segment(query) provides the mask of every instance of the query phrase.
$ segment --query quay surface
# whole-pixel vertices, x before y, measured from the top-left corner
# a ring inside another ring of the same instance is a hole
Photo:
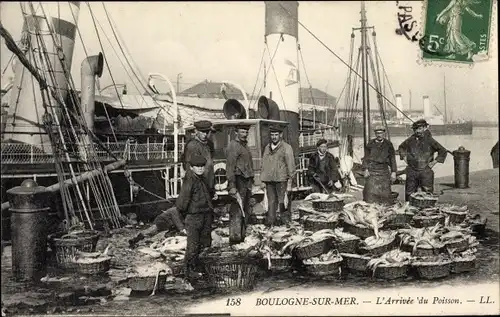
[[[171,292],[154,296],[133,297],[118,299],[115,294],[116,283],[105,277],[101,278],[93,277],[88,278],[70,277],[56,283],[46,283],[39,287],[29,287],[11,281],[11,247],[7,246],[2,253],[2,308],[11,313],[76,313],[113,314],[175,315],[185,311],[189,313],[211,312],[218,313],[223,311],[236,314],[244,312],[243,307],[227,307],[225,303],[228,297],[240,297],[243,302],[255,304],[255,296],[279,297],[290,296],[308,296],[314,292],[321,291],[323,295],[333,297],[339,294],[370,292],[395,292],[394,297],[404,289],[417,294],[439,290],[446,295],[446,287],[451,288],[449,293],[455,293],[460,290],[476,292],[488,285],[496,284],[496,299],[498,299],[499,263],[499,169],[492,169],[470,173],[469,189],[457,189],[453,187],[454,180],[453,176],[437,178],[435,182],[437,191],[442,193],[439,201],[443,203],[466,204],[473,214],[477,213],[487,218],[486,231],[485,236],[480,241],[477,271],[470,273],[453,275],[443,280],[430,281],[416,280],[385,281],[373,280],[368,277],[355,277],[341,278],[333,277],[315,278],[300,276],[291,273],[261,278],[253,291],[249,293],[218,295],[201,294],[197,292],[180,294]],[[475,309],[499,312],[499,304],[497,300],[492,306],[462,307],[463,312]],[[404,195],[404,187],[396,184],[392,189],[398,191],[401,199]],[[285,314],[279,307],[273,307],[267,314]],[[366,313],[373,312],[372,306],[363,308]],[[245,312],[257,314],[250,306]],[[308,307],[302,307],[303,313],[307,312]]]

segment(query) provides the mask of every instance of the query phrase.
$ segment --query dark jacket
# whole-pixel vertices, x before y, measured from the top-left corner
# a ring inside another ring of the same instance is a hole
[[[391,172],[397,172],[397,167],[395,157],[395,152],[393,144],[389,140],[385,139],[379,142],[375,139],[371,139],[368,143],[365,148],[365,155],[362,162],[363,168],[368,170],[372,169],[376,170],[385,169],[390,166]]]
[[[447,150],[428,134],[421,137],[419,137],[415,134],[406,139],[398,148],[401,159],[407,159],[408,167],[418,170],[425,169],[430,162],[434,160],[434,153],[439,153],[435,160],[441,164],[445,161],[447,154]]]
[[[196,137],[195,137],[187,143],[185,147],[184,155],[184,159],[186,170],[189,170],[190,165],[189,163],[192,156],[197,155],[203,156],[207,161],[205,165],[204,177],[210,193],[212,197],[215,192],[215,179],[213,158],[212,154],[213,152],[208,142],[202,142]]]
[[[295,174],[295,160],[292,147],[287,143],[282,140],[274,150],[271,150],[271,144],[269,144],[265,147],[262,159],[260,178],[262,182],[284,182],[292,178]]]
[[[182,214],[195,214],[212,212],[213,209],[211,196],[205,182],[202,177],[197,176],[192,170],[188,170],[185,175],[179,196],[176,201],[176,209]]]
[[[317,152],[310,155],[309,160],[308,170],[307,174],[310,182],[315,182],[314,177],[313,177],[316,173],[325,187],[330,180],[335,182],[341,179],[340,172],[339,174],[337,163],[334,157],[330,152],[326,152],[323,159],[326,160],[325,173],[320,170],[320,162],[321,162],[319,153]]]
[[[232,140],[229,144],[226,150],[226,156],[227,160],[226,165],[226,175],[228,182],[228,189],[236,188],[235,181],[236,174],[245,178],[252,178],[254,174],[251,150],[248,147],[246,142],[242,142],[238,140]]]

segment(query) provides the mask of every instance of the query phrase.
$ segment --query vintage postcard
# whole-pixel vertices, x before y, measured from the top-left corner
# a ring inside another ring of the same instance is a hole
[[[1,2],[1,215],[1,308],[2,316],[34,315],[233,316],[493,315],[500,314],[499,239],[499,193],[497,0],[431,0],[423,1],[79,2]]]

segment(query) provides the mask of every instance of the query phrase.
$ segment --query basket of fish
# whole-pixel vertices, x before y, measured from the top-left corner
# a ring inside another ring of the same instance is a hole
[[[78,273],[87,275],[102,274],[107,272],[110,268],[111,261],[111,257],[106,254],[109,249],[109,245],[104,252],[78,252],[73,261],[76,265],[75,269]]]
[[[333,249],[326,253],[321,255],[303,260],[304,265],[308,274],[315,276],[326,276],[330,275],[339,274],[340,276],[341,268],[341,264],[343,259],[336,249]]]
[[[454,273],[458,273],[474,271],[477,265],[476,260],[476,251],[475,247],[470,249],[463,252],[455,253],[451,254],[452,259],[451,272]]]
[[[77,264],[73,261],[79,252],[95,252],[100,235],[97,231],[89,230],[76,230],[65,233],[61,231],[48,236],[48,241],[49,245],[55,252],[57,264],[60,268],[67,269],[75,269]]]
[[[133,268],[132,272],[128,276],[127,280],[127,284],[130,289],[135,292],[155,292],[158,290],[163,290],[165,287],[167,276],[171,274],[171,270],[166,263],[158,262],[153,263],[147,263],[139,265]]]
[[[284,226],[273,227],[273,228],[269,230],[268,234],[270,242],[271,249],[281,250],[289,242],[291,237],[300,235],[297,227],[292,226],[288,227]]]
[[[445,245],[439,238],[441,236],[442,228],[439,223],[435,225],[432,227],[399,229],[398,234],[401,247],[404,251],[411,252],[413,256],[420,257],[427,257],[441,254]]]
[[[207,275],[210,283],[216,290],[224,292],[235,290],[250,290],[255,286],[257,273],[262,258],[262,254],[251,248],[244,250],[226,250],[222,249],[217,251],[210,248],[200,254],[200,259],[204,264]]]
[[[407,276],[410,263],[411,255],[410,253],[396,249],[385,253],[378,258],[374,258],[369,261],[367,265],[367,269],[372,272],[372,277],[382,279],[388,280],[392,280],[400,278],[403,278]]]
[[[415,216],[415,212],[417,208],[410,206],[409,201],[403,204],[397,203],[391,206],[387,210],[387,221],[384,226],[391,229],[404,228],[413,221],[413,217]]]
[[[365,273],[367,272],[368,264],[372,258],[371,256],[365,255],[361,255],[353,253],[342,253],[343,252],[340,253],[343,259],[343,266],[347,269],[352,272],[359,273]]]
[[[393,249],[396,245],[396,236],[397,232],[393,231],[382,231],[376,236],[372,236],[365,239],[361,241],[358,247],[360,253],[365,254],[369,254],[374,256],[378,256],[387,252]]]
[[[461,252],[465,251],[470,248],[478,245],[476,237],[472,236],[470,231],[466,228],[456,227],[446,227],[442,230],[446,231],[438,238],[443,242],[446,249],[451,250],[455,252]]]
[[[430,207],[420,210],[413,218],[413,222],[414,226],[419,228],[426,227],[431,227],[437,224],[445,225],[445,215],[440,212],[439,208],[435,207]]]
[[[465,222],[461,225],[465,225],[471,228],[472,232],[476,235],[483,236],[485,233],[486,226],[487,222],[487,218],[486,217],[479,214],[475,214],[473,215],[467,215]]]
[[[385,208],[383,206],[374,204],[369,204],[363,201],[358,201],[347,204],[341,214],[343,218],[343,223],[344,231],[352,234],[364,239],[374,235],[377,235],[379,230],[383,227],[386,220],[384,216],[385,212]]]
[[[352,234],[345,232],[344,232],[342,228],[336,228],[334,231],[335,236],[336,234],[336,238],[334,241],[334,245],[337,250],[341,253],[356,253],[360,239],[360,238]]]
[[[299,260],[303,260],[321,255],[330,251],[332,247],[332,243],[336,237],[333,230],[329,229],[325,229],[316,232],[308,236],[304,236],[290,243],[292,251]]]
[[[409,200],[411,205],[420,208],[427,208],[435,206],[438,200],[438,196],[431,193],[421,192],[417,192],[410,195],[410,200]]]
[[[439,256],[431,257],[427,257],[417,258],[412,261],[411,266],[415,273],[417,277],[425,279],[437,279],[446,277],[450,275],[453,261],[448,257],[441,255]]]
[[[313,231],[313,232],[325,229],[335,229],[338,223],[338,213],[331,213],[328,215],[317,215],[317,214],[305,216],[303,220],[304,229],[309,231]]]
[[[332,193],[330,194],[314,193],[307,196],[304,200],[312,202],[312,206],[316,211],[327,212],[337,212],[342,210],[344,206],[344,200],[347,198],[353,196],[346,194],[338,194]]]
[[[288,254],[280,254],[279,252],[273,251],[275,252],[264,252],[263,254],[263,258],[265,261],[267,270],[274,272],[284,272],[289,271],[292,267],[292,256]]]
[[[464,222],[468,214],[468,207],[466,206],[458,206],[447,204],[443,204],[439,206],[441,212],[448,217],[448,223],[451,224],[460,224]]]

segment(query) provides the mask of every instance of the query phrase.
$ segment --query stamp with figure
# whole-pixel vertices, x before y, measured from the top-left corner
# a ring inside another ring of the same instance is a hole
[[[490,54],[491,44],[490,37],[493,8],[493,0],[445,0],[441,1],[425,1],[423,16],[425,17],[424,34],[420,41],[420,46],[422,50],[421,58],[425,61],[435,61],[461,63],[471,64],[480,61],[488,60]]]

